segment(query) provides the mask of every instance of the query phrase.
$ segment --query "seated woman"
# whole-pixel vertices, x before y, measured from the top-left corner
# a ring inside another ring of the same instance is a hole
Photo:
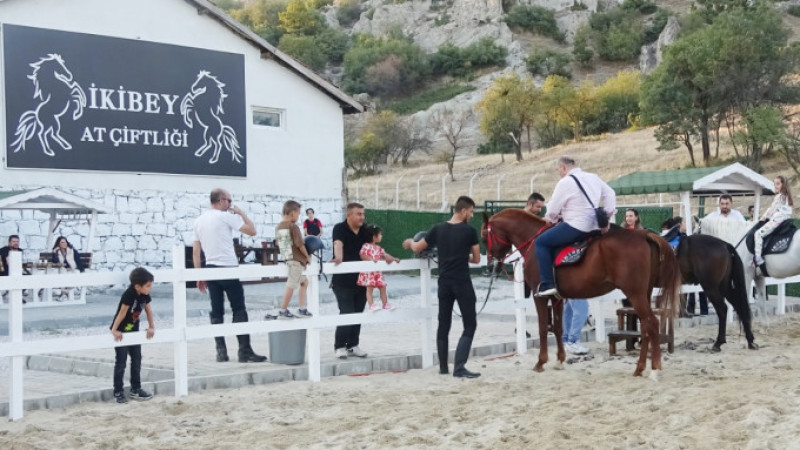
[[[69,272],[76,270],[82,273],[85,269],[81,261],[79,253],[68,241],[64,236],[59,236],[56,240],[53,250],[53,254],[51,262],[56,263],[61,263],[65,269]],[[69,296],[66,288],[61,288],[60,299]]]
[[[793,206],[793,201],[789,186],[784,176],[777,176],[774,181],[774,190],[776,193],[772,204],[762,216],[760,221],[768,221],[763,226],[756,231],[754,238],[755,242],[754,259],[754,265],[762,269],[764,262],[762,255],[763,239],[770,234],[785,220],[791,218]]]
[[[626,210],[623,224],[621,226],[626,229],[630,230],[643,229],[640,220],[639,214],[637,210],[633,208],[628,208]]]

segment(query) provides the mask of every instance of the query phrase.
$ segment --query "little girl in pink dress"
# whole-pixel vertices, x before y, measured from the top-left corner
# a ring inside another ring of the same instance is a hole
[[[357,285],[367,287],[366,294],[370,311],[377,311],[381,309],[387,310],[391,310],[395,308],[388,300],[386,288],[386,283],[382,272],[374,271],[376,272],[360,272]],[[367,235],[370,242],[364,243],[360,251],[361,259],[367,261],[375,261],[384,260],[389,263],[394,262],[399,262],[400,260],[386,253],[383,248],[378,245],[382,239],[382,229],[374,225],[368,225],[366,228]],[[373,301],[373,288],[378,288],[382,305],[381,307]]]

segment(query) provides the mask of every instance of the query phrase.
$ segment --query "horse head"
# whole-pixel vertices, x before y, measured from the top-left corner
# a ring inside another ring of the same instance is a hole
[[[222,102],[227,97],[222,88],[227,85],[220,81],[208,71],[202,70],[198,73],[197,78],[191,87],[191,94],[194,99],[201,95],[206,94],[216,96],[216,106],[213,112],[217,114],[224,113]]]
[[[533,215],[522,210],[514,209],[506,209],[490,217],[484,213],[484,220],[482,228],[482,236],[487,248],[487,263],[493,272],[501,271],[505,258],[512,253],[512,249],[515,245],[520,251],[525,252],[532,242],[528,237],[533,235],[537,228],[533,222],[542,221]]]
[[[71,89],[75,84],[72,73],[67,68],[61,56],[57,54],[50,54],[46,57],[42,58],[37,62],[29,65],[34,69],[32,74],[27,77],[32,80],[34,85],[34,97],[45,101],[44,97],[49,95],[49,91],[57,87],[55,83],[59,81]],[[45,94],[41,93],[44,87]]]

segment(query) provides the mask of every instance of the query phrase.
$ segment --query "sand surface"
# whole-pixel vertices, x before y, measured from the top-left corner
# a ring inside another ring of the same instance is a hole
[[[800,377],[794,369],[799,357],[800,316],[772,317],[768,326],[756,321],[755,330],[760,351],[747,350],[736,326],[729,327],[728,343],[718,355],[707,352],[716,327],[708,326],[676,330],[676,353],[666,356],[658,381],[632,377],[636,356],[624,354],[610,358],[604,343],[586,342],[592,353],[583,357],[569,357],[564,370],[554,370],[551,362],[544,373],[533,373],[536,353],[471,359],[467,366],[484,374],[477,380],[464,380],[438,374],[436,369],[324,379],[321,383],[298,381],[238,389],[198,392],[184,398],[158,397],[144,403],[86,403],[61,410],[29,411],[22,421],[0,423],[0,449],[54,448],[107,449],[161,448],[222,449],[300,448],[477,448],[564,448],[775,449],[797,448],[800,431]]]

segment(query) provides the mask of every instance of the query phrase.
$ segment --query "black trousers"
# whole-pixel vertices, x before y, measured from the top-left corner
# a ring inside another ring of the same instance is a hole
[[[343,287],[334,286],[332,289],[336,297],[339,309],[341,315],[348,314],[363,313],[366,303],[366,288],[361,286]],[[334,348],[337,349],[345,347],[348,349],[359,345],[361,324],[338,326],[335,332],[335,339]]]
[[[130,345],[132,346],[115,347],[116,355],[114,371],[114,392],[123,392],[123,379],[128,355],[130,355],[131,362],[130,373],[131,390],[137,390],[141,388],[141,378],[140,378],[142,354],[141,353],[141,345]]]
[[[236,279],[229,279],[225,280],[213,280],[207,282],[208,289],[211,302],[211,308],[210,317],[222,320],[224,316],[224,301],[226,294],[230,305],[231,309],[234,314],[240,311],[246,311],[245,300],[243,286],[240,280]],[[207,265],[206,267],[211,268],[220,266]]]
[[[706,296],[704,292],[700,292],[698,296],[699,300],[700,312],[701,315],[708,315],[708,301]],[[687,306],[687,312],[694,314],[695,308],[695,294],[691,293],[688,297]]]
[[[475,333],[477,325],[476,312],[476,295],[471,280],[464,281],[460,280],[443,280],[440,278],[438,282],[438,290],[439,306],[438,319],[439,323],[437,331],[437,340],[447,340],[452,322],[452,316],[454,303],[457,302],[462,315],[463,331],[462,336],[472,339]]]

